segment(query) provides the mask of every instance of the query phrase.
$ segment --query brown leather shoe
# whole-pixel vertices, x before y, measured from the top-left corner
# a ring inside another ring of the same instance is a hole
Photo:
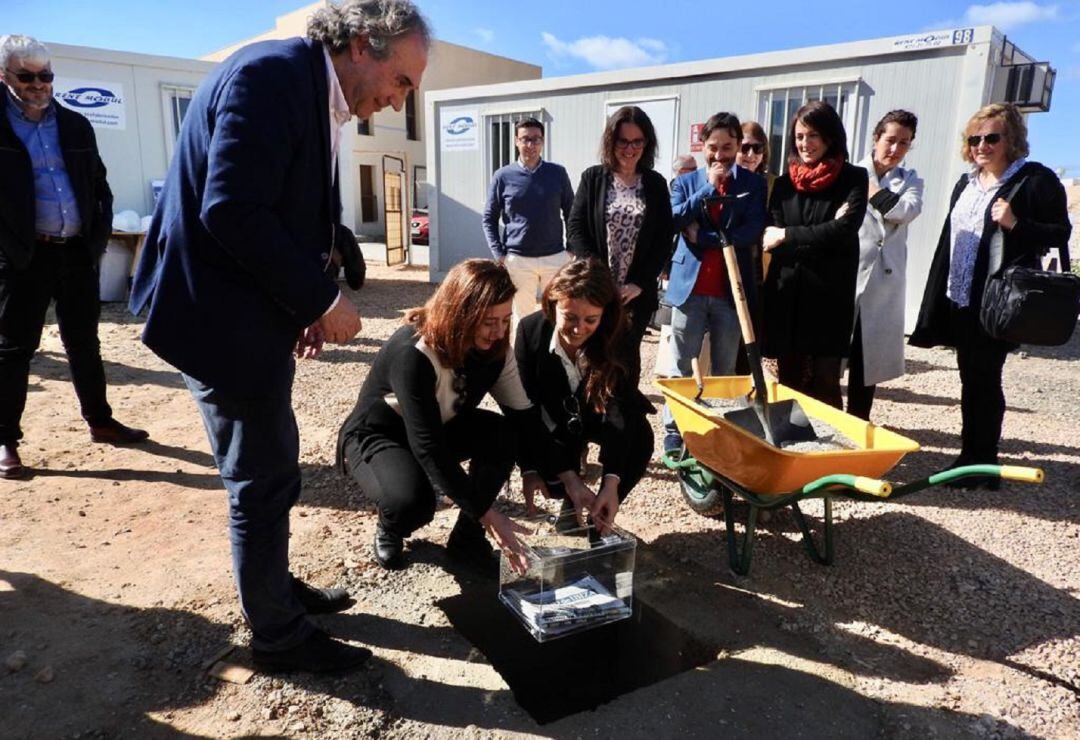
[[[26,469],[22,464],[16,446],[12,444],[4,444],[0,446],[0,478],[9,479],[16,479],[24,477],[26,473]]]
[[[90,426],[91,439],[95,442],[116,445],[134,444],[144,442],[149,438],[149,434],[144,430],[128,427],[111,418],[107,423],[99,426]]]

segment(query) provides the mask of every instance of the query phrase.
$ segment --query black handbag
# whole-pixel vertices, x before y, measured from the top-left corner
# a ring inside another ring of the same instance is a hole
[[[1076,326],[1080,308],[1080,277],[1071,273],[1068,246],[1064,244],[1058,247],[1061,273],[1018,266],[1009,266],[1002,269],[1003,253],[1003,235],[1000,227],[991,239],[989,268],[980,306],[979,319],[983,328],[991,338],[1013,343],[1049,346],[1062,345],[1069,341]],[[1023,178],[1011,190],[1006,200],[1010,201],[1027,178]]]

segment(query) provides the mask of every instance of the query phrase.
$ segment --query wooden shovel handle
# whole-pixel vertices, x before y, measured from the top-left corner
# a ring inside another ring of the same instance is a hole
[[[723,249],[724,258],[729,276],[731,288],[744,342],[748,345],[753,344],[756,340],[745,292],[735,252],[734,245],[726,244]]]

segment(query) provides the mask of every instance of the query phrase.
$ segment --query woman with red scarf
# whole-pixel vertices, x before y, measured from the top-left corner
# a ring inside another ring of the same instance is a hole
[[[772,256],[763,286],[764,326],[764,355],[778,359],[779,382],[839,408],[843,408],[840,384],[842,359],[848,355],[854,319],[854,294],[859,256],[859,231],[867,206],[868,177],[865,169],[849,164],[845,129],[835,110],[825,102],[811,101],[796,111],[788,134],[793,146],[786,173],[775,181],[769,204],[772,225],[765,229],[762,248]]]

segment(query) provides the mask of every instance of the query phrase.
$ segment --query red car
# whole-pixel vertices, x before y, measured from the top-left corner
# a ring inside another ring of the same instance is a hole
[[[428,244],[429,238],[429,216],[427,210],[423,209],[414,209],[411,220],[411,230],[412,242],[418,244]]]

